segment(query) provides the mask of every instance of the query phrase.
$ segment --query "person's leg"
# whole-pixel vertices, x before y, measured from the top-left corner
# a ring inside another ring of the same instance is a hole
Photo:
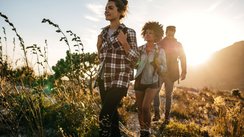
[[[160,91],[163,86],[164,80],[162,79],[161,78],[159,82],[158,85],[159,83],[159,88],[157,93],[156,94],[153,102],[154,110],[154,116],[153,121],[158,121],[160,118],[160,94],[159,96],[160,92]]]
[[[143,123],[142,116],[142,105],[144,97],[145,91],[141,91],[137,90],[135,92],[136,99],[136,103],[138,108],[138,118],[140,126],[141,129],[142,127],[142,121]]]
[[[100,79],[99,78],[98,83],[99,90],[101,101],[102,106],[103,105],[106,95],[107,91],[106,93],[104,86],[104,81]]]
[[[158,121],[160,118],[160,94],[159,96],[161,88],[163,87],[164,80],[165,79],[161,78],[159,80],[158,86],[159,85],[158,93],[156,94],[153,102],[154,110],[154,116],[153,121]]]
[[[165,122],[169,122],[170,117],[170,113],[172,101],[172,97],[174,82],[170,81],[172,80],[166,79],[165,82],[165,93],[166,97],[165,110]]]
[[[100,133],[99,131],[100,137],[121,136],[120,133],[118,125],[119,120],[117,110],[117,108],[122,98],[126,95],[127,91],[127,88],[112,88],[106,91],[106,96],[104,97],[101,111],[99,117]],[[114,132],[111,132],[112,131]]]
[[[154,116],[153,121],[158,121],[160,118],[160,112],[159,108],[160,104],[159,94],[160,90],[157,91],[159,92],[157,92],[153,101],[154,112]]]
[[[111,120],[112,118],[111,132],[111,137],[113,137],[118,136],[118,137],[122,135],[120,135],[119,122],[119,117],[120,119],[119,114],[117,110],[117,108],[114,113],[114,115],[113,113]]]
[[[112,116],[111,120],[112,120],[111,135],[111,137],[117,137],[121,136],[119,127],[119,123],[120,117],[117,109],[118,105],[117,105],[116,109],[113,115]],[[123,90],[123,88],[120,90],[114,89],[117,91],[110,91],[113,92],[120,92],[122,93],[122,97],[119,102],[120,103],[123,97],[126,96],[127,90],[129,89],[125,88]],[[113,98],[113,95],[112,96]]]
[[[142,114],[143,124],[142,129],[149,130],[151,126],[151,114],[150,112],[151,104],[155,96],[158,91],[158,88],[147,88],[145,92],[145,93],[142,105]]]

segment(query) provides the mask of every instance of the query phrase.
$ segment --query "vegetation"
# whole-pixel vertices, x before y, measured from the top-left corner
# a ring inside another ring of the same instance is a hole
[[[64,59],[60,59],[55,66],[52,67],[54,74],[47,73],[50,68],[48,64],[47,53],[46,48],[43,49],[36,44],[26,47],[22,38],[17,32],[14,26],[5,15],[0,12],[0,16],[10,25],[18,38],[24,54],[24,65],[17,68],[13,68],[7,59],[1,56],[0,65],[0,136],[28,136],[53,137],[57,136],[88,137],[94,137],[98,136],[98,116],[100,109],[100,99],[98,91],[92,87],[96,74],[98,62],[97,53],[85,53],[83,46],[79,37],[71,31],[62,31],[60,27],[56,24],[47,19],[43,19],[42,23],[47,23],[57,29],[56,32],[62,34],[60,41],[64,41],[69,48]],[[178,87],[174,93],[174,100],[171,113],[172,119],[168,125],[162,126],[163,117],[159,122],[153,123],[152,128],[152,136],[178,136],[182,137],[195,136],[215,136],[244,137],[244,128],[243,93],[237,89],[230,91],[222,91],[206,88],[199,90],[195,90],[190,88]],[[139,131],[136,110],[135,97],[131,86],[127,97],[124,98],[119,108],[119,112],[121,115],[121,126],[124,136],[136,136]],[[27,54],[33,54],[37,58],[38,69],[38,76],[29,62]],[[1,55],[3,55],[2,50],[3,42],[0,42]],[[165,98],[163,90],[161,93],[161,99]],[[161,112],[164,111],[162,106]],[[48,46],[47,41],[44,42]],[[70,36],[72,40],[69,41]]]

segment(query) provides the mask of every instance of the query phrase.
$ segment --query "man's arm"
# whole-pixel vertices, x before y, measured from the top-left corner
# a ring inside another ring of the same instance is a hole
[[[184,80],[186,78],[187,70],[187,65],[186,56],[182,45],[180,43],[179,48],[180,46],[179,51],[179,57],[181,64],[181,71],[182,69],[181,76],[181,80]]]

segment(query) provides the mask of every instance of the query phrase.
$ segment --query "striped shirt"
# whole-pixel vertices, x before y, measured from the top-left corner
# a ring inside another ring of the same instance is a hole
[[[136,38],[136,33],[133,29],[129,28],[128,28],[123,24],[121,24],[115,32],[109,37],[108,34],[109,26],[103,28],[102,33],[102,38],[103,40],[102,45],[99,52],[99,57],[100,63],[98,73],[98,77],[100,77],[104,80],[104,84],[105,90],[106,90],[112,87],[124,87],[128,88],[130,80],[132,79],[133,75],[133,70],[139,57],[139,55]],[[120,30],[127,34],[127,40],[130,46],[128,53],[126,53],[122,46],[119,42],[117,38],[118,35]]]

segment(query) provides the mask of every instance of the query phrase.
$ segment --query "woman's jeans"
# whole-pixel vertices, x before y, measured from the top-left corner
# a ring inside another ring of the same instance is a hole
[[[119,128],[119,115],[117,109],[123,97],[126,96],[128,88],[122,88],[114,87],[107,90],[105,90],[104,86],[104,82],[101,80],[99,80],[98,84],[100,92],[101,102],[102,100],[102,108],[99,117],[99,127],[100,125],[99,133],[100,137],[121,137],[120,131]]]

